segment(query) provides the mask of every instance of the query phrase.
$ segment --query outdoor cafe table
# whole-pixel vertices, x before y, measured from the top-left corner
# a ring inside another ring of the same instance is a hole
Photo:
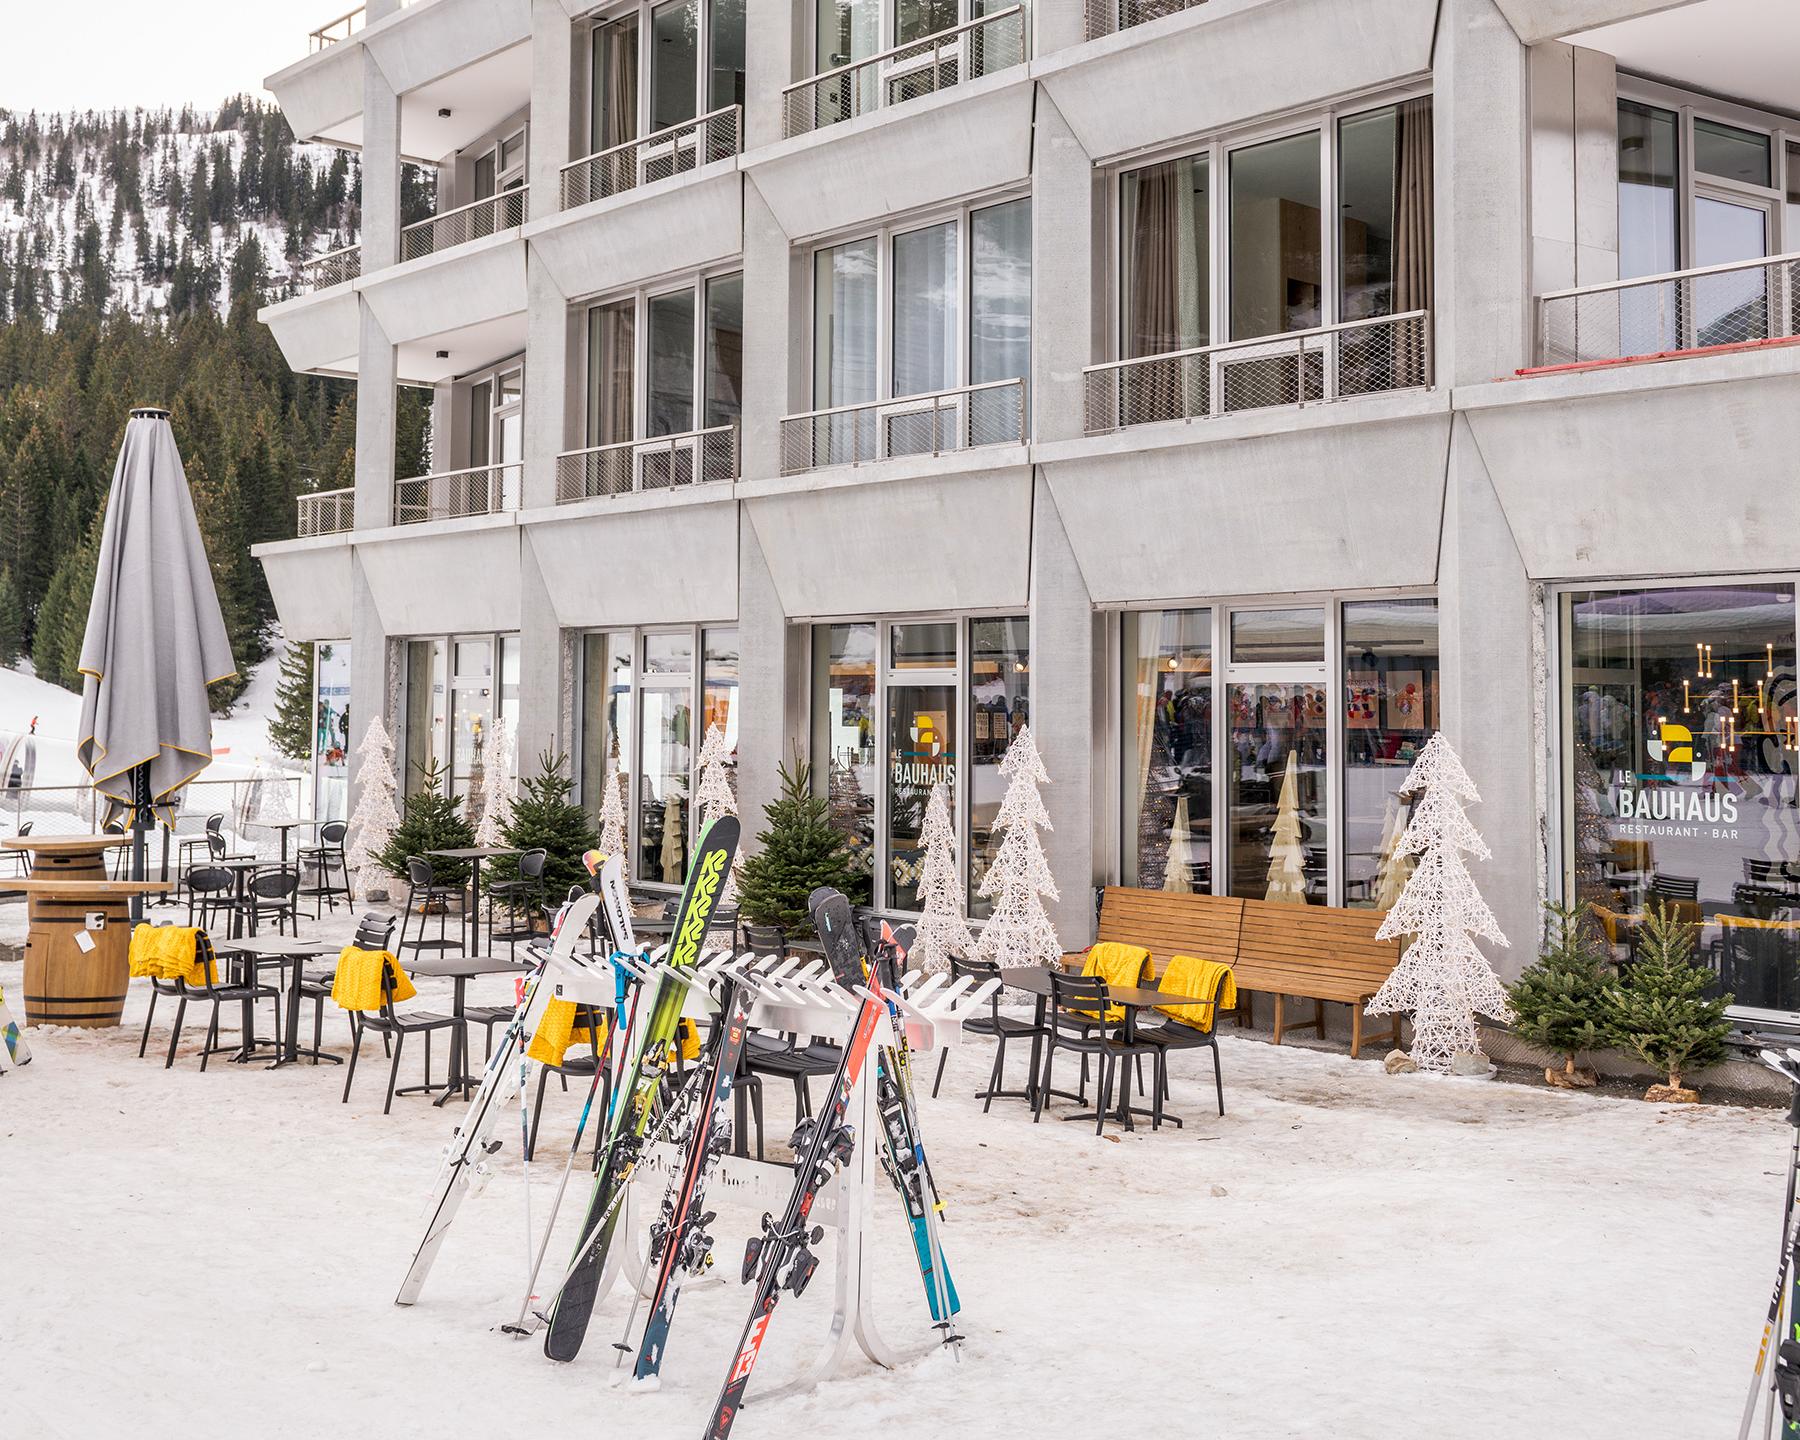
[[[478,846],[463,848],[426,851],[426,858],[445,859],[471,863],[471,893],[468,917],[467,951],[472,955],[480,950],[480,892],[482,861],[522,853],[517,847]]]
[[[279,863],[282,869],[286,869],[288,858],[289,832],[297,829],[312,828],[322,823],[315,820],[289,819],[291,820],[271,821],[257,820],[246,822],[249,827],[274,831],[279,835]]]
[[[453,1014],[459,1023],[451,1031],[450,1077],[443,1094],[433,1103],[440,1106],[454,1094],[468,1092],[479,1084],[481,1076],[469,1074],[465,1069],[467,1044],[465,1017],[466,982],[472,977],[490,974],[527,975],[533,967],[504,957],[481,955],[420,955],[407,966],[412,977],[426,976],[451,978],[454,982]]]
[[[1039,1080],[1039,1066],[1051,991],[1050,971],[1046,966],[1003,968],[999,973],[1003,986],[1033,994],[1036,1003],[1027,1096],[1035,1106]],[[1168,1005],[1204,1005],[1212,1003],[1202,998],[1175,994],[1161,990],[1107,985],[1108,1002],[1124,1009],[1123,1038],[1128,1045],[1135,1039],[1138,1011]],[[1121,1058],[1117,1119],[1128,1129],[1133,1129],[1133,1114],[1150,1116],[1153,1112],[1129,1106],[1131,1067]],[[1065,1117],[1072,1120],[1091,1120],[1096,1118],[1094,1111]]]
[[[224,945],[227,952],[245,956],[252,971],[261,962],[291,963],[292,975],[289,985],[285,1035],[279,1046],[274,1068],[297,1061],[302,1053],[341,1064],[341,1057],[313,1049],[301,1052],[298,1042],[298,1021],[305,960],[313,959],[341,948],[336,942],[278,935],[244,938]],[[244,1003],[244,1025],[245,1045],[237,1058],[248,1060],[253,1050],[253,1001]],[[255,975],[251,973],[244,978],[254,984]]]

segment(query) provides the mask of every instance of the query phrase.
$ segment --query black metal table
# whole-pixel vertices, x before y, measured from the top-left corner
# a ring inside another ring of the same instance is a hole
[[[465,1069],[467,1049],[466,1004],[466,984],[469,979],[486,974],[528,975],[534,967],[530,964],[516,962],[505,957],[486,955],[417,956],[408,967],[412,975],[450,978],[454,981],[453,1014],[458,1022],[451,1034],[450,1076],[443,1093],[433,1104],[441,1106],[455,1093],[465,1094],[480,1084],[480,1076],[467,1073]]]
[[[482,864],[484,860],[522,853],[518,847],[477,846],[473,847],[427,851],[425,857],[469,862],[471,867],[470,898],[467,926],[467,951],[473,957],[480,951],[480,888]]]
[[[278,1053],[274,1068],[297,1061],[302,1054],[342,1064],[342,1057],[315,1049],[301,1050],[298,1043],[298,1019],[301,997],[300,987],[304,973],[304,962],[342,948],[333,942],[278,935],[246,938],[227,944],[228,951],[244,957],[249,961],[247,979],[253,981],[256,969],[263,963],[279,964],[285,968],[291,963],[292,975],[288,988],[288,1002],[284,1039],[278,1043]]]
[[[312,828],[322,823],[314,820],[292,820],[270,821],[257,820],[246,822],[249,827],[269,830],[277,832],[279,837],[279,865],[286,870],[288,861],[288,834],[295,829]]]

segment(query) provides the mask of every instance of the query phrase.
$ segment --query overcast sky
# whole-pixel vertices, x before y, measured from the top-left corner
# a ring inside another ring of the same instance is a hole
[[[0,109],[74,110],[195,105],[209,109],[234,92],[262,93],[262,78],[305,56],[308,32],[351,7],[352,0],[157,0],[152,4],[122,0],[0,0]]]

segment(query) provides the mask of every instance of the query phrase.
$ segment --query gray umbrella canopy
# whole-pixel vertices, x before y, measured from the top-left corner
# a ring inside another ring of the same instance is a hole
[[[80,661],[84,682],[78,757],[107,801],[106,821],[148,819],[133,814],[134,770],[146,766],[144,791],[164,825],[173,825],[179,789],[210,764],[213,740],[207,685],[237,673],[182,464],[165,410],[134,410],[129,419],[107,502],[92,601]]]

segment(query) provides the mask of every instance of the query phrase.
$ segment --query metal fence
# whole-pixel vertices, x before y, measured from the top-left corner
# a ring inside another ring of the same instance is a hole
[[[560,179],[560,206],[565,210],[677,175],[740,154],[742,130],[741,108],[733,105],[573,161],[562,168]]]
[[[1800,252],[1758,260],[1694,269],[1544,294],[1537,301],[1537,362],[1543,366],[1592,363],[1750,343],[1800,335]]]
[[[739,473],[738,426],[730,424],[708,429],[565,452],[556,459],[557,503],[735,479]]]
[[[298,496],[297,536],[304,537],[344,532],[354,528],[354,488],[337,489]]]
[[[347,38],[363,27],[366,6],[360,6],[339,16],[309,33],[309,54],[319,52]]]
[[[1429,387],[1432,380],[1429,312],[1420,311],[1092,366],[1084,370],[1086,432],[1096,435],[1156,421],[1192,420],[1273,407],[1296,407],[1400,390]]]
[[[1016,5],[796,82],[784,88],[784,134],[790,138],[845,121],[864,113],[913,100],[1019,64],[1026,60],[1026,31],[1023,5]]]
[[[1202,5],[1206,0],[1085,0],[1085,39],[1092,40]]]
[[[475,239],[522,225],[528,214],[527,189],[520,185],[404,227],[401,233],[401,259],[405,261],[440,252]]]
[[[518,508],[523,466],[519,461],[415,477],[396,481],[393,524],[401,525],[433,520],[504,512]]]
[[[783,418],[781,426],[782,474],[795,474],[822,467],[1025,442],[1027,425],[1026,385],[1020,378],[925,394],[821,410]]]
[[[300,266],[301,287],[308,291],[316,291],[358,279],[362,273],[360,244],[346,247],[303,261]]]

